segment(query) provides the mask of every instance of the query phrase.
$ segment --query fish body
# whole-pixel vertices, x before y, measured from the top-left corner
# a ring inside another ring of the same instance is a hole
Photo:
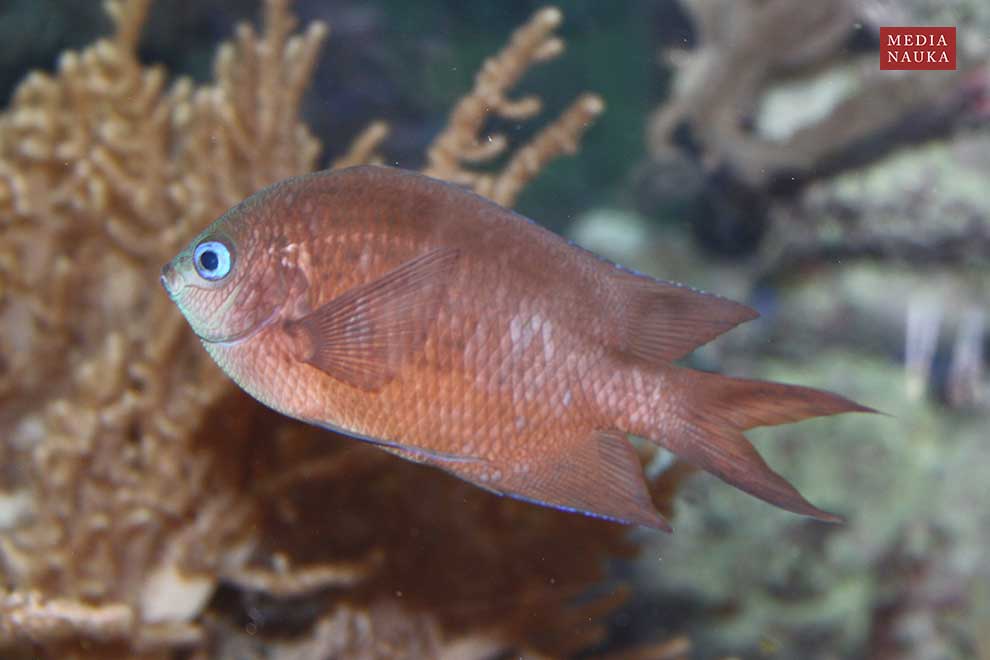
[[[630,272],[570,243],[517,214],[452,184],[394,168],[360,167],[291,178],[255,194],[217,220],[163,269],[162,282],[218,365],[254,398],[286,415],[358,437],[411,460],[434,465],[494,492],[585,514],[663,529],[669,526],[652,505],[637,455],[626,434],[644,436],[739,488],[786,509],[825,520],[837,519],[812,505],[765,464],[741,432],[752,427],[865,408],[839,396],[808,388],[732,378],[690,370],[672,362],[756,313],[742,304]]]

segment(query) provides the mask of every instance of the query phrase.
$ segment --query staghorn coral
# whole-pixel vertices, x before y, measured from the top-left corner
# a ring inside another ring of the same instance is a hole
[[[184,79],[170,85],[163,68],[144,66],[135,49],[151,0],[108,1],[116,31],[79,53],[64,53],[54,75],[30,74],[0,121],[0,466],[0,562],[7,587],[0,600],[0,648],[64,656],[138,655],[164,658],[181,648],[199,655],[378,656],[397,650],[475,658],[518,647],[568,654],[602,639],[601,616],[625,596],[622,590],[586,595],[604,577],[604,559],[633,552],[623,528],[493,497],[461,482],[282,418],[241,395],[217,370],[156,285],[159,266],[187,236],[251,192],[275,180],[314,169],[321,146],[296,117],[326,26],[315,22],[298,35],[285,0],[266,0],[262,34],[243,24],[215,56],[213,84],[197,86]],[[602,103],[587,95],[512,156],[501,173],[475,173],[463,166],[505,152],[501,139],[478,149],[486,108],[520,119],[537,113],[535,97],[512,103],[504,96],[530,65],[559,53],[562,42],[550,34],[560,21],[560,11],[545,8],[518,32],[509,46],[488,64],[430,151],[429,173],[448,177],[507,203],[550,159],[573,148]],[[373,122],[336,166],[374,161],[388,127]]]

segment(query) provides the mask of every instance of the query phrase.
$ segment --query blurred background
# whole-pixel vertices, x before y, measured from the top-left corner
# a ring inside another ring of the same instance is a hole
[[[166,595],[156,590],[172,523],[144,546],[147,565],[108,558],[116,568],[88,577],[105,585],[90,591],[58,565],[30,566],[24,550],[63,544],[117,489],[79,494],[107,475],[78,457],[101,455],[99,433],[72,458],[71,488],[45,485],[55,471],[47,461],[80,435],[82,413],[64,409],[87,389],[86,365],[110,355],[133,377],[128,349],[106,343],[117,329],[151,316],[160,262],[140,250],[127,257],[140,275],[121,280],[99,253],[38,247],[32,227],[57,226],[59,245],[74,240],[56,191],[38,183],[32,208],[14,202],[33,165],[15,154],[27,144],[14,90],[33,69],[56,75],[63,50],[83,50],[115,29],[101,3],[89,0],[4,0],[0,5],[0,104],[8,109],[0,128],[2,346],[0,528],[7,613],[26,607],[25,594],[50,602],[131,608],[127,624],[109,631],[84,622],[51,637],[51,620],[29,635],[0,622],[0,640],[27,657],[56,648],[74,654],[259,657],[374,657],[434,655],[442,641],[474,635],[491,643],[442,648],[452,657],[577,656],[723,658],[990,658],[990,471],[990,5],[983,0],[682,0],[578,1],[560,3],[565,52],[528,70],[511,95],[538,94],[544,110],[535,121],[489,116],[479,136],[504,134],[510,150],[526,143],[581,92],[596,92],[606,104],[573,155],[550,162],[517,198],[515,209],[604,256],[647,273],[746,302],[762,316],[691,356],[695,367],[831,389],[887,414],[811,421],[750,434],[762,454],[813,502],[848,519],[841,527],[824,525],[773,509],[703,474],[684,479],[663,455],[650,458],[658,496],[673,508],[673,536],[591,522],[577,531],[534,518],[518,540],[515,509],[468,531],[425,510],[415,534],[396,520],[391,536],[348,544],[334,540],[347,562],[422,545],[424,536],[471,534],[487,541],[466,546],[420,603],[402,601],[403,565],[352,599],[338,582],[322,581],[316,595],[301,589],[279,606],[284,591],[244,577],[252,562],[278,574],[267,512],[245,514],[261,538],[213,553],[222,559],[198,567],[184,544],[183,570],[209,575]],[[385,120],[390,132],[376,150],[383,163],[416,170],[428,166],[427,151],[484,62],[544,5],[538,2],[295,1],[289,4],[301,27],[321,20],[331,27],[299,106],[299,118],[323,147],[312,165],[329,167],[372,120]],[[173,0],[153,3],[136,42],[139,65],[162,65],[166,87],[183,76],[199,87],[215,79],[214,56],[243,20],[261,26],[261,0]],[[879,26],[952,25],[959,29],[956,71],[879,72]],[[179,435],[210,456],[204,463],[264,464],[259,455],[202,449],[202,428],[227,410],[260,422],[239,432],[261,446],[277,435],[303,435],[218,384]],[[561,609],[605,588],[607,608],[537,622],[530,591],[553,588],[537,551],[586,576],[552,601]],[[40,367],[53,307],[104,294],[109,285],[116,307],[80,325],[69,312],[57,328],[62,366]],[[498,580],[516,572],[536,575],[483,617],[451,616],[482,598],[459,582],[475,580],[481,565]],[[342,602],[365,624],[395,605],[418,612],[386,650],[340,622]],[[16,273],[76,268],[62,294],[35,298]],[[291,496],[326,519],[326,497],[362,501],[357,476],[344,497],[305,489]],[[286,438],[285,463],[312,461],[308,441]],[[141,426],[132,442],[148,457],[165,432]],[[306,544],[330,543],[323,537],[297,540],[293,563],[325,561]],[[492,519],[487,495],[470,493],[466,516]],[[39,524],[38,498],[68,498],[47,523]],[[440,492],[421,509],[457,507],[462,490]],[[447,477],[385,459],[382,472],[413,469],[421,482]],[[152,604],[175,593],[197,604],[178,612]],[[160,633],[158,644],[127,637],[141,621]],[[251,491],[254,473],[237,468],[232,492]],[[85,409],[103,421],[113,406],[98,397]],[[501,546],[509,554],[493,565],[473,554]],[[583,645],[560,642],[593,624],[597,632]],[[318,636],[356,639],[353,647],[318,646]],[[50,157],[49,169],[85,156],[64,153]],[[496,619],[525,621],[510,633]],[[166,368],[193,374],[189,360]],[[201,507],[199,494],[178,519]],[[319,628],[334,611],[338,628]],[[60,444],[49,442],[58,417]],[[498,171],[504,156],[482,167]]]

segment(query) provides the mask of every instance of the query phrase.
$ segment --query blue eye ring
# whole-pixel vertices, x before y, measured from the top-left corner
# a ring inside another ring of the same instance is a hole
[[[232,264],[232,258],[230,250],[221,241],[209,240],[199,244],[194,251],[193,260],[197,273],[206,280],[214,281],[221,280],[229,274]]]

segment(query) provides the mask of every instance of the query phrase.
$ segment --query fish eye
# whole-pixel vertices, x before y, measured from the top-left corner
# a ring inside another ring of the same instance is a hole
[[[218,241],[206,241],[196,247],[193,260],[197,272],[205,279],[213,281],[223,279],[231,270],[231,255],[229,249],[222,243]]]

